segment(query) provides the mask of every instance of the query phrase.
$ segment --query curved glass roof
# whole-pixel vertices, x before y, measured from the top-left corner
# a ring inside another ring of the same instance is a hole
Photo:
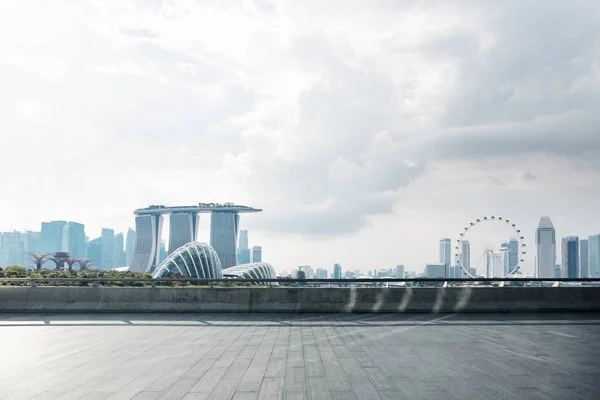
[[[222,271],[224,277],[228,277],[244,279],[277,279],[276,274],[274,269],[271,264],[264,262],[258,262],[254,263],[243,264],[228,268]]]
[[[168,276],[169,273],[181,275],[183,277],[202,279],[221,279],[223,275],[220,261],[215,251],[210,245],[200,242],[190,242],[178,248],[163,261],[153,274],[153,278],[160,278]]]

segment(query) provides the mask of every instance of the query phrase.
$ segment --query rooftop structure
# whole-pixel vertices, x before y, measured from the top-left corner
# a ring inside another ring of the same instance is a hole
[[[152,205],[146,208],[138,209],[134,211],[134,215],[160,215],[178,213],[210,213],[214,211],[244,213],[252,213],[261,212],[263,209],[258,209],[247,206],[240,205],[236,205],[233,203],[199,203],[198,205],[180,206]]]
[[[170,214],[170,226],[169,255],[178,248],[186,244],[197,240],[199,213],[211,213],[210,244],[218,256],[224,268],[235,266],[237,262],[237,241],[239,226],[239,213],[255,213],[263,210],[232,203],[199,203],[198,205],[180,206],[150,205],[149,207],[135,210],[136,220],[136,238],[130,270],[134,272],[152,272],[161,264],[160,253],[161,234],[164,214]]]

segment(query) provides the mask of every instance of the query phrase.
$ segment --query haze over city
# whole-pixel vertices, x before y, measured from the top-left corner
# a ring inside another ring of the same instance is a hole
[[[319,14],[312,13],[316,2],[201,2],[119,1],[37,2],[3,1],[0,5],[0,34],[11,41],[0,41],[0,136],[4,176],[0,204],[0,231],[39,230],[41,221],[64,220],[83,222],[90,238],[100,236],[102,227],[124,232],[135,224],[133,210],[153,204],[192,204],[201,201],[232,202],[263,208],[263,213],[241,217],[241,229],[249,229],[252,243],[262,245],[265,258],[280,272],[306,264],[330,269],[339,262],[346,270],[392,268],[398,263],[413,271],[438,260],[438,239],[448,237],[456,240],[466,224],[485,215],[503,216],[517,223],[530,247],[541,215],[551,216],[558,239],[572,234],[584,238],[600,232],[600,125],[597,111],[600,107],[600,13],[595,1],[544,1],[484,3],[373,2],[368,8],[361,1],[319,2]],[[198,238],[209,241],[208,218],[200,217]],[[522,271],[533,273],[533,252],[527,253]]]

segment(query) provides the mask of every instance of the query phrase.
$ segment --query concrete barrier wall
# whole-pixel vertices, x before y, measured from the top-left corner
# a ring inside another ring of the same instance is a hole
[[[374,313],[379,312],[501,312],[560,311],[600,311],[600,287],[516,287],[494,288],[487,287],[465,288],[166,288],[134,287],[130,288],[114,287],[0,287],[0,312],[312,312],[341,313],[346,312]]]

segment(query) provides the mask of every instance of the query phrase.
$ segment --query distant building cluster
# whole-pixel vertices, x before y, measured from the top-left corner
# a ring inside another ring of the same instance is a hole
[[[247,264],[252,262],[255,263],[262,261],[262,246],[253,246],[251,249],[249,246],[249,238],[247,230],[241,230],[239,236],[238,246],[237,251],[237,264]]]
[[[102,235],[98,238],[89,240],[85,233],[85,225],[77,222],[59,220],[59,221],[42,222],[40,231],[10,232],[0,233],[0,269],[10,265],[21,265],[36,269],[40,266],[32,258],[32,254],[45,254],[44,264],[58,253],[69,254],[62,266],[69,263],[73,260],[88,260],[84,266],[88,268],[107,269],[126,266],[132,257],[135,243],[135,232],[130,228],[125,237],[123,233],[115,234],[113,229],[102,229]],[[74,261],[69,267],[77,266],[81,263]],[[43,267],[48,267],[49,263]]]
[[[590,236],[586,239],[581,239],[577,236],[568,236],[561,239],[561,264],[557,264],[556,235],[555,229],[548,215],[541,218],[536,231],[536,248],[535,267],[536,277],[543,278],[600,278],[600,234]]]

